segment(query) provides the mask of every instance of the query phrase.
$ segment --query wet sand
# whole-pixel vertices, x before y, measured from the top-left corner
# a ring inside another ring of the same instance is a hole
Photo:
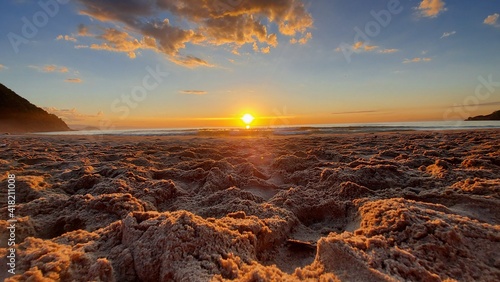
[[[98,139],[82,136],[0,136],[0,166],[1,176],[0,235],[2,239],[0,277],[10,277],[7,281],[44,280],[85,281],[222,281],[234,279],[244,281],[444,281],[500,281],[500,130],[480,131],[406,132],[297,136],[233,137],[103,137]],[[16,276],[8,276],[6,264],[8,230],[7,173],[16,174]]]

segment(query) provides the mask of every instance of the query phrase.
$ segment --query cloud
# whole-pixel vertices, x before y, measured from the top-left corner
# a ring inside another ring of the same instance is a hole
[[[78,0],[81,5],[80,14],[86,15],[95,20],[114,24],[113,31],[106,29],[103,34],[92,36],[86,26],[80,25],[77,32],[81,36],[90,36],[101,42],[90,45],[94,49],[126,53],[132,59],[139,50],[146,49],[151,49],[164,54],[173,62],[189,67],[212,65],[202,58],[197,58],[191,55],[181,54],[189,45],[212,46],[229,45],[235,54],[242,46],[258,44],[257,52],[267,53],[278,46],[278,35],[291,37],[293,42],[304,44],[313,37],[309,31],[313,25],[313,18],[306,10],[304,3],[300,0],[258,1],[230,0],[180,0],[176,1],[158,0],[125,0],[121,1],[107,0]],[[171,23],[169,19],[175,19],[178,24]]]
[[[64,66],[51,65],[37,66],[31,65],[27,67],[37,70],[37,71],[41,72],[49,73],[56,72],[61,73],[65,73],[69,72],[69,70],[68,68]]]
[[[146,49],[148,45],[147,45],[145,41],[140,41],[134,38],[127,33],[113,28],[105,29],[104,33],[96,37],[103,40],[104,42],[100,44],[94,44],[90,45],[89,49],[99,50],[103,50],[115,52],[122,52],[127,53],[128,57],[132,59],[136,58],[136,51],[140,49]]]
[[[364,51],[368,52],[373,51],[378,48],[378,46],[368,45],[361,41],[355,43],[351,46],[348,47],[353,51],[357,53]],[[335,49],[335,51],[340,52],[343,50],[341,49],[343,48],[339,47]]]
[[[91,34],[90,35],[88,27],[83,24],[79,24],[81,25],[78,25],[78,36],[90,36]]]
[[[72,83],[82,83],[83,81],[79,78],[69,78],[65,80],[65,82]]]
[[[363,46],[364,50],[365,51],[370,52],[375,50],[379,48],[378,46],[370,45],[365,45]]]
[[[311,38],[312,40],[312,33],[309,32],[305,34],[305,36],[297,40],[298,39],[294,38],[290,39],[290,43],[293,44],[299,44],[303,45],[307,43]]]
[[[491,15],[490,15],[485,19],[483,23],[489,25],[495,26],[496,27],[500,27],[500,24],[498,24],[498,20],[500,16],[498,13],[496,13]]]
[[[426,57],[416,57],[412,59],[406,59],[402,62],[405,63],[414,63],[425,62],[429,62],[433,59]]]
[[[67,41],[76,42],[77,40],[76,38],[68,35],[58,35],[56,38],[56,40],[63,40]]]
[[[209,93],[207,91],[197,90],[182,90],[178,92],[182,93],[180,94],[196,95],[204,95]]]
[[[52,65],[45,65],[41,66],[29,65],[28,67],[37,71],[45,73],[56,73],[65,74],[70,72],[69,68],[64,66],[60,66],[51,64]],[[79,78],[68,78],[64,80],[66,81],[64,82],[73,83],[82,83],[83,81]],[[74,75],[78,77],[79,73],[77,70],[70,70],[73,74]]]
[[[444,32],[442,36],[441,35],[441,39],[451,36],[456,34],[456,31],[453,31],[449,32]]]
[[[191,68],[202,66],[207,67],[215,67],[215,65],[211,64],[204,60],[193,56],[177,56],[170,59],[175,63],[186,67]]]
[[[383,50],[379,50],[378,53],[385,54],[389,54],[397,52],[399,52],[399,49],[381,49]]]
[[[347,46],[348,50],[349,49],[353,52],[357,53],[366,52],[375,52],[375,51],[380,54],[387,54],[394,53],[399,51],[399,49],[393,49],[395,48],[387,49],[380,49],[380,47],[378,46],[365,44],[367,43],[360,41],[355,43],[351,46]],[[341,49],[346,48],[346,47],[342,46],[335,49],[336,52],[340,52],[344,51]]]
[[[445,2],[441,0],[423,0],[416,9],[419,10],[421,16],[425,17],[429,17],[433,18],[438,16],[441,13],[447,10],[445,7]]]
[[[270,53],[270,46],[266,46],[268,47],[263,47],[259,50],[264,54],[266,54]]]
[[[53,107],[44,107],[43,109],[46,111],[59,117],[69,124],[81,123],[83,122],[87,123],[98,122],[105,115],[101,111],[94,115],[84,114],[80,113],[77,109],[74,108],[70,109],[60,109]]]
[[[3,69],[7,69],[8,68],[4,65],[0,64],[0,71],[5,70]]]

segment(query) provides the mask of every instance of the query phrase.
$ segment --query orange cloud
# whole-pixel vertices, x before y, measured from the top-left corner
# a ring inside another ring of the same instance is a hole
[[[441,0],[423,0],[419,5],[417,9],[418,10],[420,11],[421,16],[426,17],[436,17],[441,13],[447,10],[445,7],[445,2]]]
[[[379,48],[378,46],[370,45],[364,45],[364,50],[368,52],[374,51],[374,50]]]
[[[82,24],[81,23],[78,27],[78,35],[81,36],[88,36],[90,35],[88,27]]]
[[[79,78],[69,78],[65,80],[65,82],[72,83],[82,83],[83,81]]]
[[[488,25],[492,25],[496,27],[500,27],[500,25],[497,23],[500,16],[500,14],[496,13],[491,15],[490,15],[485,19],[483,23]]]
[[[76,42],[77,40],[77,39],[71,36],[67,35],[58,35],[56,38],[56,40],[63,40],[67,41]]]
[[[182,93],[180,94],[198,95],[205,95],[209,93],[207,91],[197,90],[182,90],[178,92]]]
[[[270,52],[270,46],[266,46],[268,47],[264,47],[260,49],[261,52],[265,54],[271,53]]]
[[[352,49],[352,51],[357,53],[362,52],[373,52],[377,50],[379,51],[377,52],[380,53],[393,53],[399,50],[395,49],[385,49],[379,50],[377,49],[381,48],[378,46],[365,44],[367,43],[360,41],[355,43],[351,46],[347,46]],[[339,47],[335,49],[335,51],[340,52],[342,52],[342,49],[343,48]]]
[[[131,36],[127,33],[118,30],[113,28],[107,28],[104,33],[95,38],[101,39],[105,42],[101,44],[94,44],[90,45],[90,49],[99,50],[103,50],[117,52],[122,52],[126,53],[133,60],[136,56],[135,52],[139,49],[144,49],[149,47],[143,42],[141,42]]]
[[[255,52],[268,53],[279,44],[277,34],[268,32],[272,26],[277,27],[277,33],[294,38],[297,43],[304,44],[313,36],[308,30],[312,28],[313,22],[312,16],[306,11],[304,4],[301,0],[260,1],[192,0],[166,1],[165,0],[149,1],[125,0],[117,2],[113,0],[79,0],[83,7],[80,13],[100,21],[115,23],[123,28],[115,28],[112,33],[109,28],[101,35],[93,37],[103,42],[90,45],[92,49],[123,52],[133,59],[137,50],[144,49],[151,49],[165,54],[174,62],[188,67],[201,66],[213,66],[201,58],[180,54],[181,50],[186,49],[186,44],[205,45],[230,45],[234,53],[238,53],[238,49],[247,44],[260,46]],[[189,22],[190,29],[176,25],[172,25],[168,18],[159,19],[160,14],[166,13]],[[86,36],[91,33],[84,26],[79,26],[79,35]]]
[[[95,123],[102,119],[104,115],[102,111],[94,115],[85,114],[81,113],[75,108],[69,109],[60,109],[53,107],[43,107],[44,110],[59,117],[69,124],[82,123]]]
[[[171,60],[175,63],[189,68],[193,68],[201,66],[208,67],[214,67],[214,65],[202,59],[192,56],[175,56],[177,57],[172,57]]]
[[[52,65],[38,66],[30,65],[29,67],[38,71],[43,72],[49,73],[53,72],[66,73],[70,70],[67,67],[63,66]]]
[[[290,41],[290,43],[294,44],[298,44],[296,43],[303,45],[307,43],[311,38],[312,40],[312,33],[308,32],[301,38],[297,40],[296,38],[292,38]]]
[[[385,54],[389,54],[397,52],[399,52],[399,49],[395,49],[394,48],[390,49],[387,49],[379,50],[378,53]]]
[[[412,59],[406,59],[402,62],[405,63],[412,63],[425,62],[429,62],[433,59],[427,57],[419,58],[421,57],[416,57]]]

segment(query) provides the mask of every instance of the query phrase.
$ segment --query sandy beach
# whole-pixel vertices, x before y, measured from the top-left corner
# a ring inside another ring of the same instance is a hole
[[[500,130],[478,130],[474,131],[365,133],[314,136],[214,137],[107,136],[96,139],[91,136],[0,136],[0,160],[1,182],[0,228],[2,240],[0,274],[9,281],[305,281],[500,281]],[[9,275],[6,258],[10,252],[6,242],[11,238],[7,186],[10,174],[15,175],[15,275]]]

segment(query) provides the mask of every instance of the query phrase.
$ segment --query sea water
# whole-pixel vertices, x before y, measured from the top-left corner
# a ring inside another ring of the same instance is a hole
[[[488,129],[500,129],[500,121],[432,121],[428,122],[394,122],[378,123],[322,124],[270,127],[253,127],[249,129],[233,127],[217,128],[210,127],[204,128],[166,128],[144,129],[106,130],[90,130],[37,133],[47,135],[104,135],[127,136],[215,136],[238,136],[301,135],[328,134],[369,133],[399,131],[429,131],[465,130]]]

